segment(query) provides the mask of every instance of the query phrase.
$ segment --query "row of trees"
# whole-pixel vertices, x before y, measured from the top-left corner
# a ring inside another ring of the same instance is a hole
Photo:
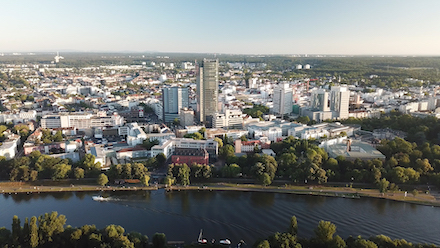
[[[167,246],[166,235],[162,233],[156,233],[152,238],[152,245],[150,245],[148,237],[137,232],[133,232],[126,234],[123,227],[115,225],[109,225],[102,229],[98,229],[93,225],[85,225],[79,228],[65,227],[66,219],[65,215],[60,215],[56,212],[44,214],[38,217],[26,218],[22,227],[21,220],[14,215],[11,231],[4,227],[0,228],[0,247],[26,247],[30,248],[49,247],[61,247],[65,248],[88,247],[101,247],[108,248],[112,247],[125,248],[164,248]],[[399,247],[406,248],[435,248],[438,246],[425,244],[412,244],[403,239],[392,239],[383,235],[373,236],[366,240],[360,236],[354,237],[350,236],[345,240],[336,234],[337,226],[328,221],[320,221],[317,227],[314,231],[314,236],[308,239],[298,237],[298,226],[297,219],[294,215],[290,220],[290,224],[285,232],[278,232],[263,240],[257,241],[253,246],[259,248],[299,248],[303,247],[314,248],[328,247],[341,248],[395,248]],[[201,246],[209,246],[209,244],[198,245]]]
[[[362,119],[350,118],[340,121],[344,124],[356,124],[361,125],[363,130],[369,131],[373,131],[374,129],[389,128],[402,131],[407,133],[406,139],[410,142],[414,142],[418,145],[423,145],[426,141],[432,145],[440,143],[440,138],[438,134],[440,133],[440,122],[437,118],[433,117],[428,117],[424,118],[414,117],[410,115],[406,114],[402,114],[397,111],[393,111],[389,114],[378,118],[364,118]]]
[[[167,185],[179,184],[185,186],[189,185],[191,181],[202,182],[208,179],[212,176],[212,167],[208,165],[194,163],[189,166],[185,163],[181,164],[177,164],[173,163],[168,166],[168,170],[167,175],[163,183]]]
[[[413,247],[422,248],[435,248],[435,245],[421,244],[412,244],[403,239],[398,239],[394,240],[384,235],[373,236],[368,239],[365,239],[360,236],[354,237],[350,236],[345,240],[338,235],[335,235],[337,227],[332,223],[328,221],[320,221],[317,227],[314,231],[314,236],[308,239],[297,237],[298,229],[297,219],[294,215],[291,219],[290,224],[286,232],[279,233],[278,232],[270,236],[265,240],[257,241],[254,246],[258,248],[302,248],[300,247],[315,248],[327,247],[334,248],[391,248],[402,247],[409,248]]]
[[[143,248],[150,247],[148,237],[137,232],[133,232],[126,234],[123,227],[115,225],[109,225],[102,229],[98,229],[93,225],[87,225],[77,228],[73,228],[69,226],[65,227],[66,219],[65,215],[59,215],[55,212],[37,217],[26,218],[22,227],[21,220],[16,216],[13,217],[12,229],[0,228],[0,247],[25,247],[29,248],[46,247],[61,247],[65,248],[90,247],[98,247],[109,248],[113,247],[130,248]],[[162,248],[166,247],[166,236],[162,233],[156,233],[152,239],[152,248]]]
[[[241,175],[257,178],[263,184],[268,185],[275,177],[279,178],[290,179],[295,182],[308,182],[325,183],[329,181],[337,182],[341,181],[371,183],[378,184],[382,178],[395,184],[406,184],[427,183],[440,184],[440,146],[427,143],[419,146],[415,143],[411,143],[400,138],[389,141],[385,140],[376,148],[386,156],[385,162],[379,159],[367,160],[347,160],[343,157],[329,158],[327,153],[324,149],[320,148],[312,141],[297,139],[293,137],[289,137],[281,141],[272,143],[271,148],[276,153],[275,160],[270,156],[253,153],[240,157],[235,157],[232,145],[226,145],[220,149],[220,157],[225,159],[227,165],[222,168],[221,175],[225,177],[235,177]],[[263,173],[267,174],[271,177],[266,177]],[[395,189],[394,185],[390,185]]]
[[[323,149],[312,143],[306,140],[299,140],[293,137],[289,137],[282,141],[273,143],[271,147],[277,155],[274,157],[264,154],[252,153],[239,157],[234,156],[233,147],[227,144],[220,155],[224,157],[227,164],[221,171],[222,175],[226,177],[235,177],[241,175],[257,178],[260,183],[268,186],[276,177],[281,178],[289,178],[296,182],[307,180],[319,183],[326,183],[328,178],[327,173],[322,166],[328,161],[328,154]]]
[[[33,151],[29,156],[16,158],[8,161],[3,158],[0,162],[0,179],[8,179],[11,181],[34,181],[38,179],[51,179],[55,180],[69,178],[74,178],[78,179],[86,177],[93,178],[98,176],[101,170],[101,166],[99,162],[95,162],[95,157],[91,154],[86,154],[84,158],[77,163],[73,163],[71,160],[58,158],[42,154],[38,151]]]

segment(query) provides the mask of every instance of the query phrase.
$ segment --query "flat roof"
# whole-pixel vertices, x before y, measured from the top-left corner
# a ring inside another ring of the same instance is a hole
[[[328,146],[327,151],[331,157],[343,156],[349,159],[357,159],[355,158],[364,159],[374,159],[376,158],[381,159],[385,159],[385,157],[381,152],[377,150],[372,146],[367,143],[354,140],[356,141],[352,141],[351,147],[351,151],[347,151],[347,144],[345,143],[337,144]]]

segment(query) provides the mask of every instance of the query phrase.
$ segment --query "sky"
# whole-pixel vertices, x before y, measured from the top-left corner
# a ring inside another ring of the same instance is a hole
[[[73,1],[33,0],[5,1],[0,4],[0,52],[31,52],[52,51],[105,52],[160,52],[254,54],[322,54],[361,55],[440,55],[440,0],[434,0],[281,0],[162,0],[158,1],[138,0],[77,0]]]

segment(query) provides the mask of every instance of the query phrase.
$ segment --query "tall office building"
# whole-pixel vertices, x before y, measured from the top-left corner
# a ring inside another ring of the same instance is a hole
[[[330,106],[329,93],[323,89],[319,89],[312,92],[311,103],[311,108],[315,110],[324,111],[330,111]]]
[[[166,87],[162,89],[162,96],[163,114],[164,122],[173,122],[175,118],[180,119],[180,112],[182,108],[187,108],[189,105],[189,101],[188,88],[174,87]]]
[[[281,83],[281,84],[274,88],[273,95],[273,112],[276,114],[282,115],[289,114],[292,112],[293,106],[293,91],[289,84],[290,83]]]
[[[218,59],[203,59],[202,63],[200,64],[196,70],[197,74],[197,117],[200,122],[205,124],[208,127],[212,127],[212,122],[214,117],[218,111],[218,81],[219,77],[218,70],[218,66],[219,62]]]
[[[330,110],[338,113],[338,119],[347,119],[349,116],[349,104],[350,92],[346,86],[333,86],[331,87],[330,96]]]

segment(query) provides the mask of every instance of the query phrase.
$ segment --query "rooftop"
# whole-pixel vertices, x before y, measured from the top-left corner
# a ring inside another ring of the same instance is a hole
[[[347,144],[345,143],[337,144],[328,146],[327,151],[329,154],[329,156],[334,158],[338,156],[342,156],[350,160],[353,160],[358,158],[363,160],[372,159],[378,158],[383,160],[386,158],[383,154],[367,143],[359,141],[353,140],[351,146],[351,151],[347,151]]]

